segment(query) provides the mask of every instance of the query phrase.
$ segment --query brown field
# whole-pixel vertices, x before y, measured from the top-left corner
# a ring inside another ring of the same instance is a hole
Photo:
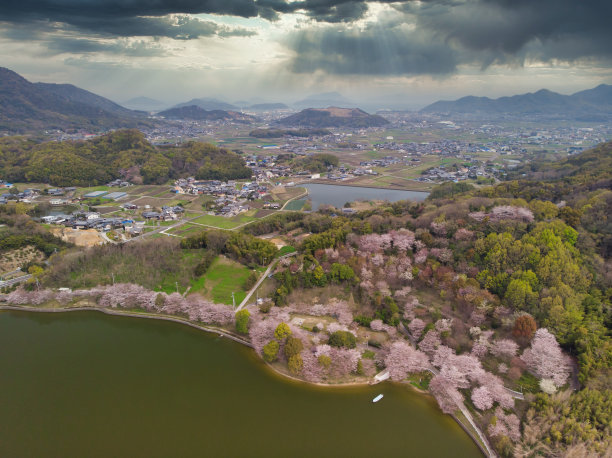
[[[9,251],[0,255],[0,273],[5,273],[13,271],[27,263],[35,260],[42,261],[44,258],[44,254],[33,246],[28,246]]]

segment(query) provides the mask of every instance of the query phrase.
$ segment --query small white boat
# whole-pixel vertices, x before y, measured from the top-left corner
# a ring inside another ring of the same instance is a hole
[[[379,394],[379,395],[375,397],[372,401],[374,403],[378,402],[379,401],[383,398],[383,394]]]

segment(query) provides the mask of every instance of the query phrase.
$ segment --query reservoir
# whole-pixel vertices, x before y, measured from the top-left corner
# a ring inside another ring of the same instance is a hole
[[[399,190],[350,186],[319,184],[314,183],[312,184],[300,184],[299,186],[307,189],[309,194],[308,198],[312,200],[312,209],[317,210],[321,204],[325,204],[332,205],[338,208],[342,208],[346,202],[350,202],[358,200],[386,200],[392,202],[409,199],[416,201],[422,201],[430,194],[427,192]]]
[[[418,457],[480,457],[481,452],[452,418],[441,413],[434,401],[399,384],[384,383],[376,386],[341,388],[316,387],[287,380],[269,370],[250,348],[176,323],[105,315],[94,312],[46,313],[0,312],[0,457],[23,457],[329,457],[413,456]],[[371,401],[379,393],[385,396],[377,404]]]

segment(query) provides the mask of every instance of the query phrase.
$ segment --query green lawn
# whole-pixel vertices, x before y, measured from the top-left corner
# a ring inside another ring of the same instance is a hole
[[[285,210],[293,211],[297,211],[301,210],[306,202],[306,200],[295,200],[290,202],[285,206]]]
[[[251,216],[243,215],[239,215],[235,217],[229,218],[221,216],[213,215],[204,215],[192,221],[195,223],[216,227],[222,229],[232,229],[242,224],[255,220],[255,218]]]
[[[201,226],[188,223],[182,225],[171,229],[166,232],[179,236],[183,236],[182,237],[191,235],[196,233],[205,231],[206,229]]]
[[[191,288],[191,292],[199,292],[216,303],[232,305],[232,293],[233,291],[237,306],[244,298],[247,294],[243,289],[245,283],[251,272],[251,270],[241,264],[223,257],[218,257],[212,264],[204,275],[198,279],[192,281]]]
[[[277,253],[277,257],[279,257],[287,254],[292,253],[296,251],[296,249],[292,246],[287,245],[287,246],[282,247]]]

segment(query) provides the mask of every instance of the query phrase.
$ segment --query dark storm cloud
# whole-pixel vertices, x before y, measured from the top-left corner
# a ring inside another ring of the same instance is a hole
[[[462,64],[478,65],[484,68],[492,64],[521,65],[527,60],[545,62],[582,60],[608,64],[612,59],[612,27],[608,24],[612,13],[611,0],[345,0],[147,0],[0,0],[0,24],[4,25],[4,36],[35,36],[45,29],[64,30],[91,38],[136,37],[164,37],[187,40],[210,36],[247,36],[255,33],[246,29],[221,26],[212,21],[201,20],[189,15],[203,13],[250,18],[259,17],[273,21],[287,13],[300,13],[311,20],[301,24],[302,30],[288,35],[286,45],[296,53],[291,66],[297,72],[320,70],[330,73],[349,74],[421,74],[444,75],[454,72]],[[392,5],[396,12],[391,18],[387,15],[376,24],[361,24],[359,33],[352,24],[365,17],[372,3]]]
[[[186,40],[209,36],[249,36],[255,33],[245,29],[220,26],[211,21],[205,21],[192,17],[187,13],[212,13],[248,17],[258,16],[258,8],[252,0],[212,0],[204,1],[178,0],[143,0],[127,1],[105,0],[1,0],[0,5],[0,24],[4,24],[6,29],[16,27],[28,27],[35,33],[42,29],[62,27],[86,33],[120,37],[143,36],[166,37]]]
[[[377,27],[362,31],[351,31],[342,33],[336,28],[326,28],[313,31],[298,32],[292,36],[290,45],[296,53],[291,69],[298,73],[306,73],[318,70],[333,74],[406,75],[437,74],[449,74],[456,70],[456,57],[450,49],[442,43],[433,42],[426,37],[396,29],[386,29]]]
[[[47,52],[54,54],[77,54],[102,53],[118,54],[136,57],[150,57],[166,55],[166,51],[162,48],[153,43],[153,44],[142,41],[133,42],[117,41],[107,42],[98,40],[84,39],[60,38],[56,38],[47,43]]]
[[[612,59],[612,27],[608,24],[612,13],[612,0],[428,0],[421,2],[406,1],[391,4],[398,12],[395,17],[386,16],[375,23],[366,25],[358,31],[341,26],[315,27],[292,34],[286,44],[295,52],[291,68],[298,73],[320,70],[333,74],[445,75],[454,72],[460,64],[478,65],[485,68],[492,64],[521,65],[527,60],[543,62],[560,61],[571,62],[579,60],[608,65]],[[311,3],[309,11],[311,15],[323,12],[325,1],[317,1],[318,9]],[[330,2],[326,4],[352,5],[352,2]],[[319,14],[318,19],[336,22]]]

